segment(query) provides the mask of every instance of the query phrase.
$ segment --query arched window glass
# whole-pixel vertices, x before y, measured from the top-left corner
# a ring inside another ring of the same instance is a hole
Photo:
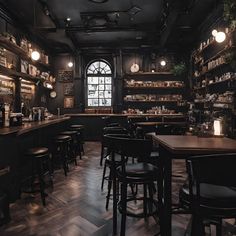
[[[112,72],[110,67],[106,62],[102,61],[95,61],[90,64],[87,69],[87,106],[90,107],[107,107],[111,106],[112,102]]]

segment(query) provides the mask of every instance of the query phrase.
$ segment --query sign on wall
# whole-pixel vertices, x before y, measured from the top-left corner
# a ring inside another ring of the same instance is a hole
[[[64,108],[74,108],[74,97],[72,96],[65,96],[64,99]]]
[[[61,82],[72,82],[73,80],[73,71],[71,70],[59,70],[58,73],[58,81]]]

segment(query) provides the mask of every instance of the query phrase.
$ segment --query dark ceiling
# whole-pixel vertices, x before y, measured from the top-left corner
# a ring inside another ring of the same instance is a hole
[[[93,0],[23,0],[19,1],[15,0],[0,0],[4,7],[9,11],[23,24],[30,28],[44,39],[48,45],[62,51],[77,49],[90,48],[141,47],[145,47],[154,46],[158,48],[189,45],[193,43],[196,38],[196,30],[203,21],[216,5],[220,1],[212,0],[109,0],[103,4],[91,2]],[[72,21],[65,21],[69,17]]]

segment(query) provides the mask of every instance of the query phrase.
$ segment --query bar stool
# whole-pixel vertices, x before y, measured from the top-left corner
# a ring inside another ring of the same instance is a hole
[[[76,160],[77,153],[77,149],[78,145],[77,140],[77,131],[65,131],[60,133],[62,135],[70,136],[71,138],[69,146],[69,155],[70,161],[73,161],[77,167],[77,158]]]
[[[55,147],[54,156],[58,154],[60,159],[60,162],[63,166],[64,171],[64,175],[67,176],[67,173],[69,169],[68,167],[69,157],[69,146],[71,141],[71,137],[67,135],[59,135],[57,136],[56,136],[54,140],[55,140]]]
[[[50,154],[48,148],[44,147],[36,147],[34,148],[28,149],[26,153],[26,156],[31,159],[32,167],[32,177],[31,186],[33,191],[34,187],[34,185],[33,187],[35,177],[37,177],[39,181],[39,189],[41,196],[42,202],[45,207],[46,204],[45,197],[46,195],[44,191],[45,189],[45,185],[44,176],[47,174],[49,174],[51,183],[53,186],[53,181],[51,177],[52,172],[50,164]]]
[[[70,128],[72,130],[76,130],[78,133],[78,137],[79,137],[78,139],[81,152],[84,154],[84,145],[83,147],[84,143],[84,130],[85,126],[84,125],[80,125],[76,124],[78,125],[71,125]]]
[[[9,208],[9,202],[7,196],[7,194],[3,192],[0,191],[0,212],[2,216],[0,219],[0,226],[2,226],[2,225],[7,223],[11,220]]]

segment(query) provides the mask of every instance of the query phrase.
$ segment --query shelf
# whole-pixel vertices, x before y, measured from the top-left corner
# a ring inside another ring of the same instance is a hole
[[[16,70],[10,69],[0,65],[0,73],[7,76],[14,77],[22,77],[23,79],[31,81],[36,82],[40,80],[41,81],[43,81],[43,79],[39,77],[35,77],[28,74],[23,73],[15,71]]]
[[[175,103],[180,101],[174,100],[164,100],[166,101],[158,100],[132,100],[134,101],[128,100],[124,100],[124,102],[128,102],[141,103]]]
[[[28,56],[26,51],[24,50],[19,46],[13,43],[6,38],[2,36],[0,36],[0,46],[1,46],[11,52],[18,55],[22,59],[27,61],[32,64],[36,66],[42,66],[48,68],[51,66],[48,64],[46,64],[40,61],[34,61]]]
[[[193,91],[196,91],[206,89],[206,85],[205,87],[194,88]]]
[[[138,76],[153,75],[173,75],[173,73],[169,72],[138,72],[136,73],[126,73],[125,75],[134,76]]]
[[[128,89],[138,89],[136,90],[141,89],[182,89],[186,87],[170,87],[172,86],[166,87],[168,86],[164,87],[150,87],[146,86],[145,88],[145,86],[141,87],[137,87],[133,86],[132,88],[132,86],[130,87],[126,86],[123,88]]]

